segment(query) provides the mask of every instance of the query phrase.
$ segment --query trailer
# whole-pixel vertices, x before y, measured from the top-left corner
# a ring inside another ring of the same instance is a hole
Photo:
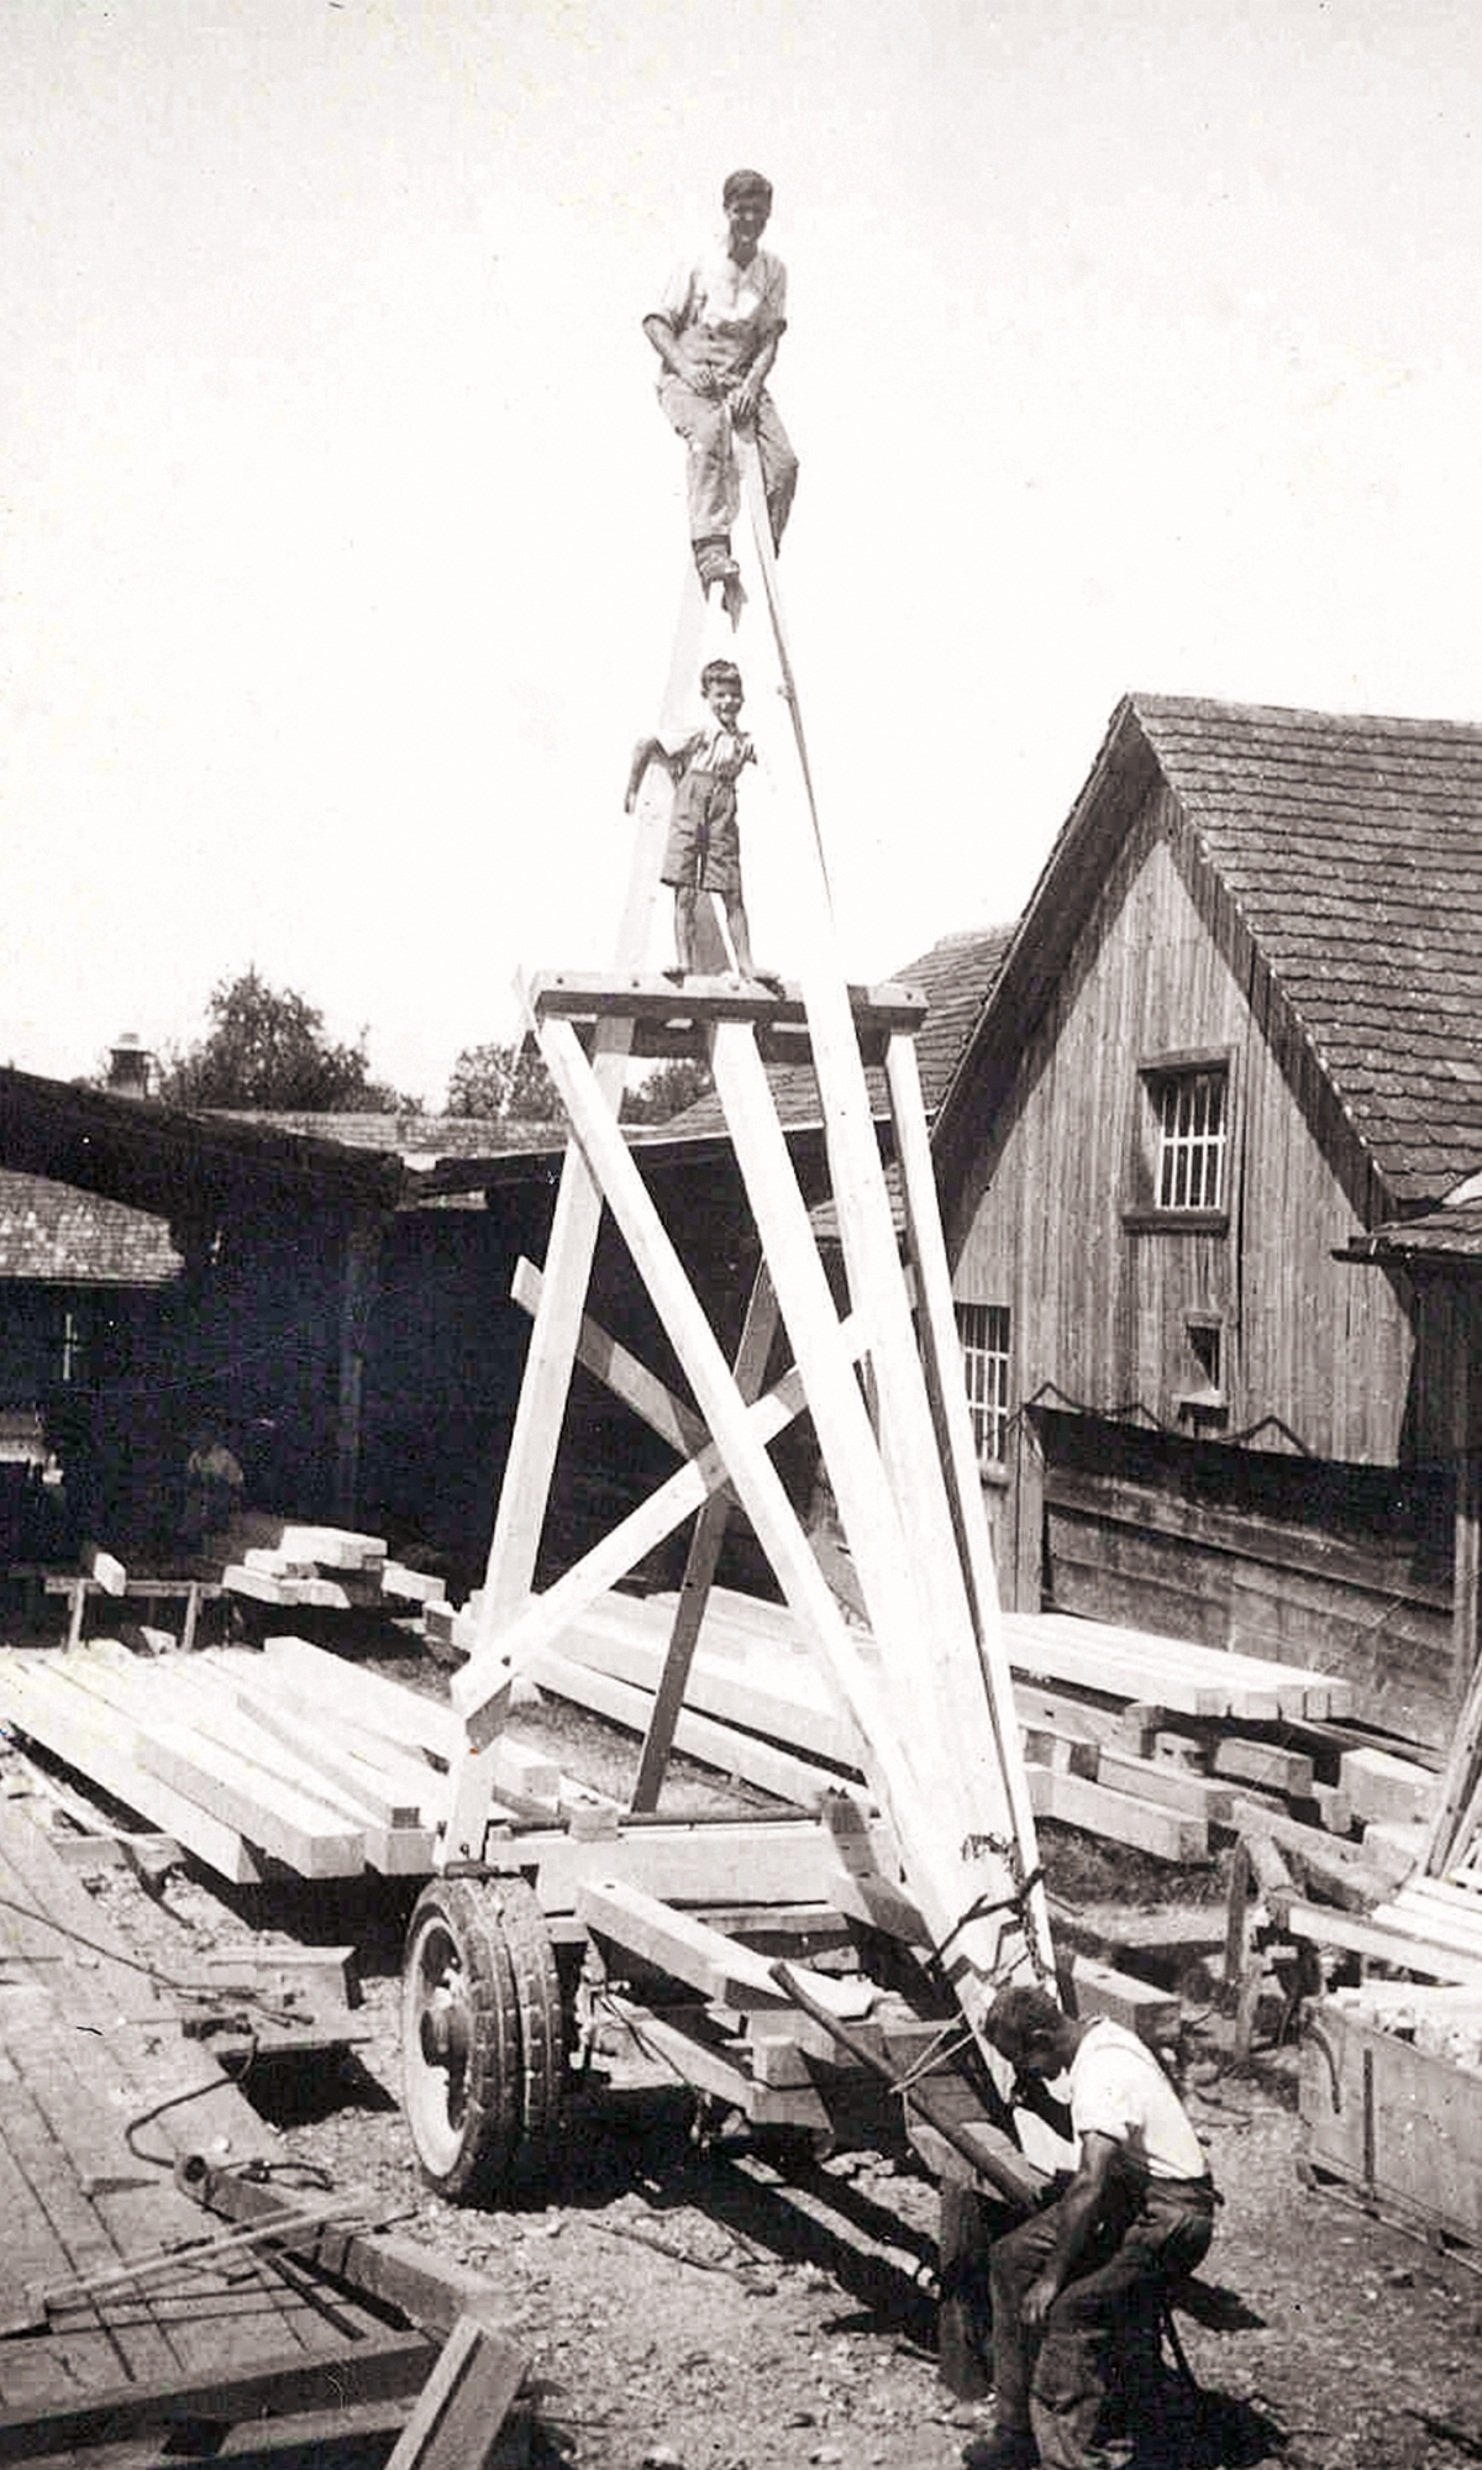
[[[839,959],[817,807],[754,442],[737,438],[751,538],[738,589],[714,604],[687,574],[664,717],[678,717],[707,649],[736,642],[785,833],[800,967],[795,983],[660,974],[647,960],[666,801],[640,801],[630,886],[610,973],[532,976],[519,986],[526,1021],[560,1095],[570,1130],[545,1265],[527,1284],[534,1325],[469,1657],[450,1684],[465,1739],[450,1771],[437,1865],[409,1924],[402,1991],[406,2112],[422,2172],[448,2196],[477,2198],[532,2175],[558,2136],[569,2062],[594,2013],[630,2031],[697,2090],[759,2126],[836,2130],[860,2094],[872,2134],[909,2116],[1023,2194],[1026,2167],[981,2019],[997,1987],[1012,1979],[1054,1980],[1053,1954],[970,1423],[914,1046],[925,1006],[909,988],[849,986]],[[864,1745],[864,1787],[824,1786],[811,1807],[701,1824],[670,1819],[660,1805],[675,1725],[732,1506],[743,1510],[796,1624]],[[559,1827],[496,1815],[492,1757],[518,1676],[686,1520],[689,1560],[628,1808],[578,1810]],[[727,1359],[685,1265],[684,1229],[664,1225],[616,1120],[629,1063],[682,1051],[706,1056],[746,1190],[761,1260],[735,1359]],[[678,1470],[556,1583],[537,1592],[533,1576],[574,1364],[591,1361],[678,1452]],[[683,1396],[625,1353],[586,1314],[602,1212],[617,1226],[685,1379]],[[847,1299],[837,1302],[779,1117],[768,1067],[805,1063],[816,1077]],[[837,1595],[768,1451],[800,1414],[811,1418],[865,1619]],[[896,1224],[867,1071],[882,1088],[904,1237]]]

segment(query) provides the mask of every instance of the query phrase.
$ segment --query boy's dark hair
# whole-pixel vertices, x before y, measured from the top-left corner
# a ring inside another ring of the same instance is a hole
[[[984,2018],[984,2029],[992,2044],[1017,2068],[1022,2068],[1032,2045],[1043,2037],[1055,2035],[1066,2021],[1064,2012],[1052,1995],[1035,1985],[1013,1985],[997,1993]]]
[[[739,169],[731,173],[725,180],[722,195],[724,207],[728,209],[741,197],[755,195],[763,199],[770,211],[773,195],[772,184],[763,174],[751,169]]]
[[[702,694],[707,691],[711,684],[723,678],[733,681],[739,689],[743,685],[738,665],[726,658],[716,658],[706,663],[700,674],[700,685]]]

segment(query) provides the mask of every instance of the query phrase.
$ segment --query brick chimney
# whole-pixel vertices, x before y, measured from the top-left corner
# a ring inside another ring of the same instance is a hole
[[[142,1044],[136,1033],[128,1031],[121,1034],[111,1050],[106,1086],[109,1092],[134,1099],[146,1099],[150,1093],[150,1079],[155,1057]]]

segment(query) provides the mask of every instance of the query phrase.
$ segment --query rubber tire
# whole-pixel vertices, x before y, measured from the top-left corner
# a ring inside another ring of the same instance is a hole
[[[511,2174],[527,2183],[544,2171],[557,2144],[565,2106],[568,2041],[566,2005],[551,1934],[535,1892],[523,1879],[504,1879],[485,1891],[495,1899],[512,1972],[519,2020],[521,2109],[519,2141],[511,2162]]]
[[[436,1880],[420,1894],[408,1927],[401,2002],[403,2108],[424,2181],[446,2197],[461,2202],[488,2201],[506,2184],[523,2128],[520,2005],[502,1915],[482,1883]],[[423,2055],[421,2028],[435,1982],[445,1984],[462,2007],[468,2050],[460,2079]]]

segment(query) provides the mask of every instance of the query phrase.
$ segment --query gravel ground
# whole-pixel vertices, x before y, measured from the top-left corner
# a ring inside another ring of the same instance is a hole
[[[397,1969],[408,1895],[318,1886],[287,1897],[222,1891],[197,1872],[174,1873],[156,1894],[116,1868],[89,1881],[116,1928],[164,1971],[188,1972],[191,1954],[250,1933],[359,1948],[369,2037],[355,2053],[255,2071],[250,2089],[291,2157],[380,2196],[402,2232],[479,2268],[501,2291],[542,2385],[544,2455],[598,2470],[798,2470],[820,2464],[948,2470],[989,2407],[952,2402],[934,2358],[936,2191],[913,2169],[885,2152],[786,2157],[739,2136],[699,2134],[692,2096],[655,2068],[610,2053],[575,2102],[556,2173],[524,2203],[496,2212],[453,2209],[420,2185],[398,2105]],[[1293,2470],[1453,2470],[1482,2461],[1482,2280],[1457,2253],[1439,2253],[1301,2183],[1295,2052],[1269,2049],[1244,2071],[1229,2065],[1227,2031],[1196,1969],[1186,1977],[1185,2093],[1227,2200],[1203,2277],[1233,2295],[1228,2330],[1184,2322],[1183,2343],[1208,2400],[1197,2422],[1172,2381],[1141,2456],[1144,2470],[1286,2463]],[[1166,1872],[1123,1879],[1115,1859],[1069,1838],[1048,1848],[1052,1885],[1082,1925],[1096,1911],[1161,1894],[1170,1937],[1187,1928],[1214,1882]]]

